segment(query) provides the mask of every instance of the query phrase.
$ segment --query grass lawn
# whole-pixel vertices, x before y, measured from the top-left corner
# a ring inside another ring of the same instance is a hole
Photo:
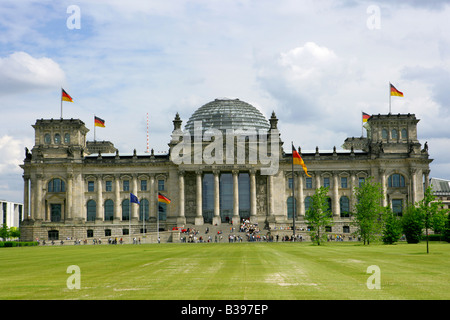
[[[0,299],[114,299],[245,300],[350,299],[450,299],[450,244],[430,242],[430,254],[426,255],[426,244],[400,244],[389,246],[375,243],[368,246],[352,243],[328,243],[322,246],[315,246],[308,242],[300,243],[231,243],[120,245],[57,246],[9,248],[0,248]],[[80,269],[81,289],[68,289],[66,283],[71,274],[67,273],[69,265],[77,265]],[[368,290],[367,281],[372,274],[366,271],[371,264],[380,267],[381,289]]]

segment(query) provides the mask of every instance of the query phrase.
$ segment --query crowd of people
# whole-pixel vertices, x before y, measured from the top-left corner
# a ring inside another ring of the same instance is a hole
[[[303,233],[303,229],[294,235],[281,233],[281,230],[285,231],[292,230],[290,227],[275,229],[271,232],[262,233],[257,223],[253,223],[248,219],[242,219],[238,229],[230,223],[228,228],[224,225],[227,235],[221,229],[211,232],[208,226],[202,232],[195,228],[174,228],[180,230],[180,242],[185,243],[219,243],[227,241],[231,243],[241,242],[245,241],[250,242],[301,242],[307,239]],[[42,241],[38,238],[36,238],[37,243],[44,245],[49,244],[54,245],[59,243],[61,245],[72,243],[75,245],[88,244],[88,239],[73,239],[69,237],[64,240],[52,240]],[[350,235],[329,234],[326,241],[355,241],[360,240],[356,237]],[[118,244],[125,244],[123,238],[116,238],[109,237],[106,242],[111,245]],[[102,244],[102,240],[93,238],[91,241],[93,245]],[[131,240],[133,244],[141,244],[141,239],[135,237]],[[160,243],[159,237],[157,242]]]

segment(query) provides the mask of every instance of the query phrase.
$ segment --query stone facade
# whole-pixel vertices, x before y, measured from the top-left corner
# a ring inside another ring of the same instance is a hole
[[[365,179],[372,177],[382,184],[385,197],[383,205],[392,205],[400,213],[403,206],[421,199],[428,180],[430,160],[426,144],[422,147],[417,138],[417,120],[415,115],[373,115],[368,122],[368,138],[349,138],[343,143],[344,150],[305,152],[298,150],[308,168],[309,178],[297,167],[292,178],[292,154],[284,152],[277,127],[278,120],[274,113],[267,123],[267,130],[255,140],[244,138],[246,159],[261,149],[260,141],[268,141],[267,154],[272,153],[271,144],[279,143],[278,170],[272,174],[264,174],[265,165],[261,160],[238,162],[238,149],[234,149],[232,161],[225,161],[229,151],[224,152],[222,161],[218,161],[217,149],[212,153],[216,161],[212,163],[203,158],[199,164],[197,155],[211,148],[212,140],[196,141],[193,136],[189,148],[180,149],[180,137],[187,133],[181,129],[182,121],[177,114],[173,122],[174,127],[167,155],[143,154],[121,155],[111,142],[92,144],[86,141],[87,128],[83,122],[75,119],[37,120],[33,127],[35,131],[35,144],[31,152],[27,150],[23,165],[24,175],[24,220],[21,226],[23,240],[46,239],[117,237],[156,231],[159,225],[160,231],[191,225],[238,223],[244,217],[262,227],[269,227],[273,230],[292,226],[293,203],[297,214],[296,227],[306,230],[304,218],[309,199],[319,186],[329,186],[330,205],[335,223],[329,229],[332,233],[345,234],[352,232],[350,212],[356,202],[352,190]],[[191,157],[192,162],[175,163],[172,156],[176,153]],[[156,199],[159,192],[169,198],[171,203],[161,207]],[[139,197],[140,205],[129,204],[130,192]],[[292,181],[295,186],[296,202],[292,201]],[[101,154],[106,149],[115,153]],[[216,99],[215,106],[221,103]],[[240,102],[233,102],[238,107]]]

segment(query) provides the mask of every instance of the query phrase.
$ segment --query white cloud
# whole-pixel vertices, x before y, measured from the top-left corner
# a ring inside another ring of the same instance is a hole
[[[8,135],[0,136],[0,174],[8,174],[14,172],[21,172],[22,170],[19,166],[19,164],[23,163],[23,159],[25,158],[25,145],[31,145],[31,139],[26,139],[26,141],[20,140]]]
[[[65,80],[65,76],[64,72],[56,62],[49,58],[44,57],[40,58],[35,58],[25,52],[16,52],[4,58],[0,58],[0,94],[23,92],[34,89],[50,88],[63,85]]]

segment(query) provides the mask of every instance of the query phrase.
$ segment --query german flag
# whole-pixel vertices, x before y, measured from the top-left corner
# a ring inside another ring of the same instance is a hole
[[[293,164],[294,164],[302,166],[303,169],[305,173],[308,177],[312,177],[308,174],[306,165],[305,165],[303,160],[299,154],[295,149],[293,145],[292,144],[292,148]]]
[[[168,198],[164,196],[160,193],[158,191],[158,202],[162,202],[168,204],[172,201]]]
[[[61,97],[62,101],[74,102],[73,101],[73,100],[71,96],[62,88],[62,99]]]
[[[105,127],[105,121],[102,119],[96,116],[94,116],[94,125],[98,127]]]
[[[390,95],[392,96],[396,96],[403,97],[403,93],[398,90],[391,84],[390,85]]]
[[[363,123],[367,122],[368,120],[371,116],[368,114],[364,112],[362,112],[362,119]]]

